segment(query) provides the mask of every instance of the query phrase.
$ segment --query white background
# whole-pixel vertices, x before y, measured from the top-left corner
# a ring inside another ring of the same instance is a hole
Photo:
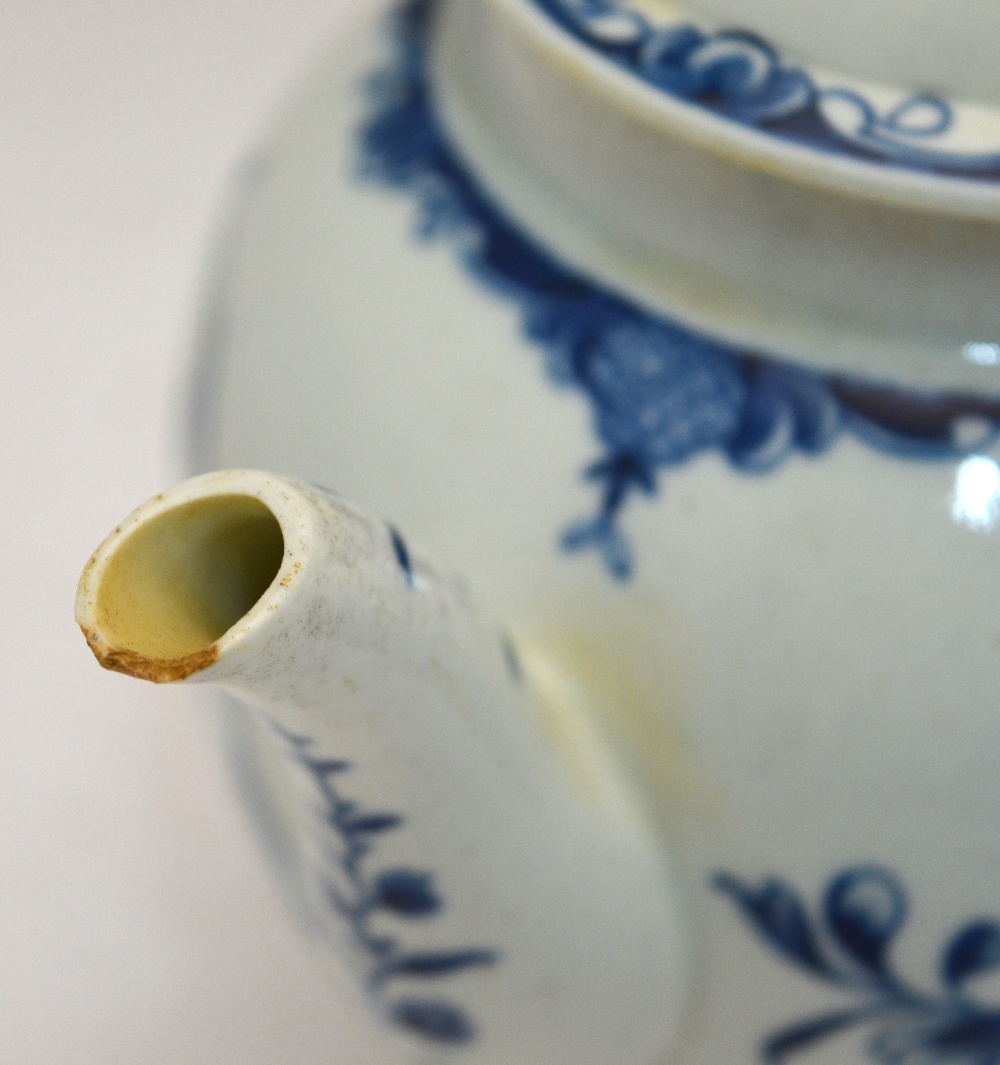
[[[0,820],[0,1065],[283,1063],[370,1063],[321,966],[284,910],[232,792],[209,722],[192,696],[102,673],[71,620],[77,574],[96,544],[133,506],[178,478],[183,397],[205,265],[231,171],[316,53],[366,0],[4,0],[0,8],[0,457],[4,503],[0,513]]]

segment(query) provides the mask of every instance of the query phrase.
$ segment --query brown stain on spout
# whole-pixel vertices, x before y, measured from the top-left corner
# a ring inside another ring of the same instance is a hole
[[[168,683],[182,681],[214,664],[219,658],[218,646],[214,644],[191,654],[171,659],[152,658],[133,651],[111,648],[85,627],[80,626],[91,649],[99,663],[105,669],[156,683]]]

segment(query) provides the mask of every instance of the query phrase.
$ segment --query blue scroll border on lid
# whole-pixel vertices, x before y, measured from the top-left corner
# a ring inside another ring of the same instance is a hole
[[[450,240],[468,273],[487,289],[519,307],[524,336],[542,351],[547,379],[586,398],[599,450],[582,472],[598,495],[594,512],[567,524],[559,539],[563,550],[595,552],[614,579],[628,580],[637,565],[624,519],[635,496],[658,494],[664,472],[711,453],[721,455],[734,470],[749,474],[771,474],[794,456],[819,456],[846,434],[887,455],[916,460],[955,460],[989,447],[1000,434],[1000,398],[917,391],[855,377],[823,374],[718,340],[642,308],[566,266],[507,217],[452,151],[431,99],[427,66],[428,43],[438,0],[406,0],[391,14],[388,58],[367,81],[368,112],[358,132],[358,168],[360,179],[411,195],[418,207],[417,238]]]
[[[577,41],[647,85],[685,103],[788,142],[865,161],[940,175],[990,182],[1000,182],[1000,144],[985,150],[957,150],[950,139],[959,121],[956,107],[942,96],[928,92],[899,97],[891,106],[881,106],[857,86],[848,84],[820,86],[804,67],[789,62],[772,44],[757,34],[737,28],[708,32],[689,22],[659,26],[624,0],[530,0],[537,7]]]

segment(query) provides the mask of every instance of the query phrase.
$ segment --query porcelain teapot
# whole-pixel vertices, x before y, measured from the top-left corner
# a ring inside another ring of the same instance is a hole
[[[996,68],[970,62],[995,35],[1000,8],[971,2],[953,17],[935,4],[825,5],[708,3],[689,13],[664,0],[407,0],[337,43],[242,172],[206,307],[189,436],[192,479],[138,508],[95,554],[81,581],[77,616],[102,664],[156,681],[215,682],[231,693],[226,742],[291,901],[384,1026],[386,1061],[507,1065],[718,1065],[719,1061],[990,1065],[1000,1059],[1000,864],[998,542],[1000,515],[1000,121]]]

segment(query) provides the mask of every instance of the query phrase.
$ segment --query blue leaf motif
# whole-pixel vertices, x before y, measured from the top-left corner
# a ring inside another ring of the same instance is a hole
[[[441,902],[432,887],[432,878],[429,874],[417,873],[405,870],[395,870],[379,875],[375,883],[375,905],[401,916],[413,918],[431,916],[440,910]]]
[[[582,521],[574,524],[565,530],[560,542],[564,550],[571,552],[593,547],[599,551],[606,566],[611,574],[618,579],[626,579],[631,573],[633,565],[632,552],[625,536],[609,517],[602,516],[596,519]]]
[[[833,879],[824,897],[825,915],[845,956],[830,955],[813,974],[835,987],[854,996],[856,1004],[801,1021],[768,1036],[760,1046],[764,1065],[783,1065],[793,1055],[805,1051],[826,1038],[860,1025],[869,1026],[868,1057],[881,1065],[1000,1065],[1000,1009],[986,1008],[964,991],[964,980],[1000,967],[1000,923],[988,920],[972,921],[957,932],[943,955],[941,971],[946,991],[935,996],[908,984],[885,968],[886,951],[905,919],[908,901],[898,878],[886,870],[868,866],[847,870]],[[764,906],[764,897],[775,882],[753,892],[727,873],[713,878],[761,928],[772,944],[788,955],[788,933],[776,938],[771,906]]]
[[[907,908],[906,894],[898,880],[891,872],[874,867],[860,867],[845,872],[833,880],[827,893],[824,906],[827,923],[839,943],[850,956],[872,971],[883,971],[886,950],[905,919]]]
[[[1000,1061],[1000,1013],[984,1012],[961,1006],[954,1009],[944,1008],[928,1017],[918,1017],[906,1022],[895,1021],[887,1025],[870,1041],[869,1050],[872,1056],[885,1065],[943,1065],[948,1062],[957,1065],[998,1065]]]
[[[713,880],[714,887],[731,896],[760,933],[778,950],[791,960],[817,973],[825,973],[828,967],[821,955],[804,906],[792,889],[777,879],[766,880],[756,892],[729,874],[717,874]]]
[[[444,900],[437,894],[431,874],[403,868],[371,873],[367,863],[380,841],[379,836],[405,824],[400,814],[366,810],[342,794],[335,776],[350,769],[352,764],[315,753],[312,738],[296,735],[276,726],[275,730],[288,745],[291,755],[310,779],[323,806],[321,823],[333,832],[323,836],[323,851],[330,859],[318,871],[318,886],[332,913],[338,915],[350,930],[355,946],[369,961],[367,989],[379,1012],[412,1035],[441,1043],[462,1043],[476,1038],[475,1028],[462,1010],[444,1001],[407,1000],[387,1002],[386,985],[395,977],[424,978],[445,978],[472,967],[494,965],[500,961],[499,951],[484,949],[453,950],[440,953],[409,953],[399,939],[372,926],[384,912],[408,919],[432,918],[444,909]]]
[[[972,977],[984,974],[1000,965],[1000,925],[992,921],[985,920],[972,923],[958,932],[949,946],[942,961],[942,978],[947,985],[955,987]]]
[[[408,955],[393,958],[382,966],[372,978],[372,984],[378,985],[397,977],[434,978],[449,976],[456,972],[472,967],[491,966],[497,962],[499,956],[494,950],[474,950]]]
[[[458,1044],[470,1042],[475,1036],[475,1030],[465,1014],[458,1008],[446,1003],[424,1000],[405,999],[393,1004],[391,1012],[392,1019],[397,1025],[425,1038],[444,1043]]]
[[[414,577],[412,563],[407,545],[398,530],[390,526],[389,529],[390,537],[395,557],[408,586],[414,587]]]
[[[820,1040],[868,1019],[871,1011],[865,1008],[855,1008],[809,1019],[772,1036],[764,1043],[762,1056],[769,1065],[776,1065],[784,1061],[786,1057],[796,1052],[807,1049]]]
[[[343,826],[351,833],[372,834],[388,831],[403,825],[403,817],[393,814],[371,814],[354,817]]]
[[[317,774],[326,776],[332,774],[344,772],[349,770],[353,767],[350,762],[339,759],[325,759],[316,761],[314,768]]]

